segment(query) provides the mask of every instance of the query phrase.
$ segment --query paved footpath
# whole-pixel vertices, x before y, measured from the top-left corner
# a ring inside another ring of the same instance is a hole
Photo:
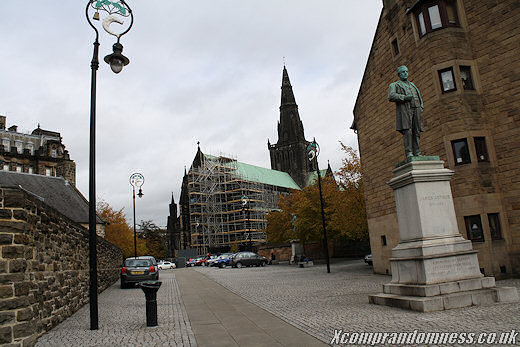
[[[144,293],[138,288],[120,289],[118,282],[99,295],[99,331],[89,331],[89,307],[87,304],[72,316],[41,337],[37,342],[36,347],[81,346],[147,346],[199,346],[204,347],[219,346],[245,346],[249,347],[294,346],[322,347],[326,344],[242,298],[205,276],[191,269],[162,270],[160,274],[162,283],[158,293],[158,327],[146,327],[145,304]]]
[[[325,264],[307,268],[299,268],[287,265],[276,265],[263,268],[222,269],[198,267],[195,269],[242,297],[327,343],[332,341],[335,329],[345,332],[414,332],[462,332],[473,333],[489,332],[494,333],[520,331],[520,302],[495,304],[484,306],[476,306],[453,310],[427,313],[422,313],[384,306],[368,304],[368,295],[382,292],[382,284],[390,282],[391,276],[373,274],[373,269],[361,260],[350,260],[331,264],[331,273],[327,274]],[[520,279],[497,281],[497,286],[514,286],[520,291]],[[516,345],[520,345],[520,333],[516,340]]]
[[[190,325],[190,322],[182,301],[174,270],[165,270],[160,273],[162,284],[157,296],[158,308],[158,327],[146,327],[145,295],[140,288],[120,289],[119,282],[108,288],[98,296],[99,324],[99,330],[90,331],[90,312],[88,304],[83,307],[70,317],[37,340],[36,347],[58,347],[123,346],[136,347],[147,346],[154,347],[171,346],[182,347],[197,346],[196,340]]]
[[[287,265],[236,269],[198,268],[167,270],[161,272],[162,285],[158,293],[158,327],[146,328],[144,293],[138,288],[121,290],[117,283],[99,295],[99,331],[89,331],[89,309],[87,305],[39,339],[36,346],[201,346],[298,346],[307,347],[328,345],[333,338],[335,328],[347,332],[453,332],[506,332],[520,329],[520,303],[498,304],[429,313],[420,313],[394,308],[368,304],[368,295],[382,291],[382,284],[390,282],[391,276],[374,275],[371,268],[359,260],[331,264],[331,273],[327,275],[325,266],[321,265],[303,269]],[[497,282],[498,285],[520,287],[520,278]]]

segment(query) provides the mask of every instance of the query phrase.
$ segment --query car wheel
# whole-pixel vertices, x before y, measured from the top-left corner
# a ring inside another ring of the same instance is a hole
[[[243,266],[241,262],[238,262],[236,265],[237,268],[242,268]]]
[[[267,262],[262,261],[260,264],[260,266],[265,267],[266,263]]]
[[[121,289],[126,289],[128,286],[125,281],[121,280]]]

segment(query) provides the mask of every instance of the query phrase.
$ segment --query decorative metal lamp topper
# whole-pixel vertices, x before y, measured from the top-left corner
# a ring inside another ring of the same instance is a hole
[[[142,174],[138,173],[135,173],[130,176],[130,182],[134,187],[139,188],[144,184],[144,177]]]
[[[318,145],[315,140],[307,146],[308,157],[310,161],[312,161],[319,155],[320,149]]]
[[[100,11],[106,14],[102,21],[102,27],[107,33],[116,37],[117,41],[113,46],[113,53],[105,57],[104,59],[111,67],[113,72],[118,73],[123,69],[123,67],[129,64],[129,59],[122,54],[123,47],[120,41],[121,36],[125,35],[131,28],[133,24],[133,14],[130,8],[124,0],[117,1],[103,0],[90,0],[87,6],[87,18],[91,26],[96,30],[96,34],[99,32],[91,21],[90,18],[97,21],[101,21]],[[117,23],[121,25],[121,30],[117,31],[113,30],[111,23]],[[89,16],[89,11],[95,11],[92,16]],[[129,20],[124,20],[128,18],[129,16]]]

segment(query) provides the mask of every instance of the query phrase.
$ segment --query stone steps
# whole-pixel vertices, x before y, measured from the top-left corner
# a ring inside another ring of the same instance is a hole
[[[373,304],[389,306],[422,312],[430,312],[480,305],[485,305],[500,302],[514,302],[520,300],[516,288],[510,287],[495,287],[488,288],[460,291],[447,294],[443,294],[432,296],[416,296],[382,293],[369,296],[369,302]]]

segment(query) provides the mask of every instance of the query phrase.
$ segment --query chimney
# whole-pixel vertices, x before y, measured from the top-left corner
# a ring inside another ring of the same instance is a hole
[[[9,130],[7,131],[16,132],[17,132],[17,127],[19,126],[15,125],[13,125],[7,129]]]
[[[6,116],[0,116],[0,130],[5,130],[6,122]]]

